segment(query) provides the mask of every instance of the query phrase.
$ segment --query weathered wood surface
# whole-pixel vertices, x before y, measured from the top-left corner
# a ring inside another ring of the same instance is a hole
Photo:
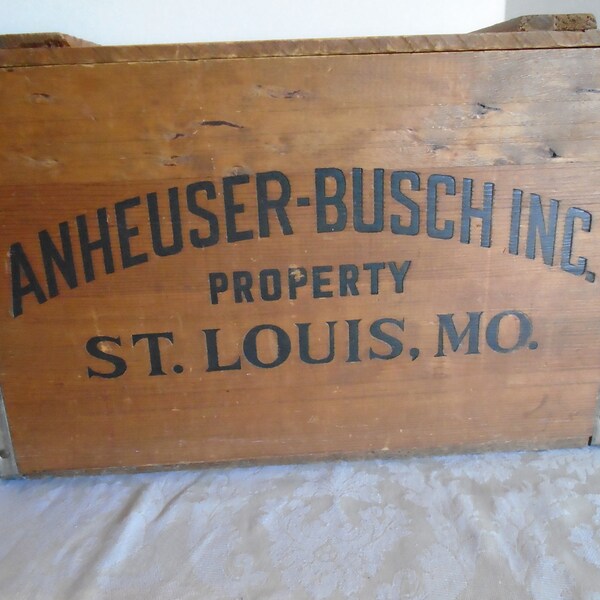
[[[0,74],[0,228],[6,269],[0,281],[0,380],[20,474],[252,460],[268,461],[331,456],[584,445],[593,433],[600,376],[600,306],[596,279],[600,254],[596,216],[600,210],[600,81],[598,32],[525,34],[478,34],[465,38],[446,36],[415,53],[414,42],[367,41],[301,42],[296,57],[292,45],[271,45],[264,53],[283,56],[214,60],[215,55],[244,56],[262,46],[200,47],[58,49],[35,56],[40,65],[21,68],[28,51],[0,51]],[[103,222],[112,246],[92,251],[91,267],[81,248],[86,228],[91,241],[99,239]],[[520,40],[515,47],[558,44],[570,48],[507,50],[504,40]],[[494,199],[487,217],[468,212],[471,188],[474,209]],[[383,197],[383,221],[374,220],[374,199]],[[182,223],[173,229],[169,189]],[[241,287],[253,277],[252,302]],[[521,226],[514,215],[522,191]],[[281,298],[277,298],[276,275],[281,274]]]

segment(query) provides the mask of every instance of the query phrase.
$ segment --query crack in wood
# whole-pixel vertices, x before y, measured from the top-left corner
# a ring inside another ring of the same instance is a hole
[[[201,122],[201,126],[226,126],[243,130],[244,126],[228,121],[224,120],[205,120]]]

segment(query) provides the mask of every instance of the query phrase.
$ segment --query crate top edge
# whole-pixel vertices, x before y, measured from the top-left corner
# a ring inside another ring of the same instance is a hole
[[[133,63],[233,59],[334,56],[339,55],[373,55],[487,51],[541,50],[600,47],[600,31],[596,30],[578,31],[486,32],[482,33],[374,37],[251,41],[118,46],[45,47],[0,49],[0,68],[69,65],[88,65],[112,63]]]

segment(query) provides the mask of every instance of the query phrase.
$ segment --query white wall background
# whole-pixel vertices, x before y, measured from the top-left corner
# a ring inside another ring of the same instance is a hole
[[[427,33],[459,33],[472,31],[523,14],[562,12],[592,12],[600,16],[600,0],[424,0],[418,1],[410,0],[0,0],[0,33],[44,32],[58,31],[107,45],[240,40],[392,35],[405,35]]]
[[[128,44],[265,39],[362,36],[468,32],[504,20],[504,0],[462,0],[455,2],[444,0],[413,1],[403,0],[0,0],[0,33],[59,31],[102,44]]]

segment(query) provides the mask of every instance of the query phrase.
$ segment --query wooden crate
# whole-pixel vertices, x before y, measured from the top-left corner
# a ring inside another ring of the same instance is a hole
[[[130,47],[75,47],[38,38],[37,49],[8,39],[0,53],[0,228],[5,267],[0,283],[0,381],[4,403],[0,470],[4,476],[204,464],[231,461],[287,461],[331,457],[587,445],[594,442],[600,359],[600,227],[600,34],[592,31],[479,32],[470,35]]]

